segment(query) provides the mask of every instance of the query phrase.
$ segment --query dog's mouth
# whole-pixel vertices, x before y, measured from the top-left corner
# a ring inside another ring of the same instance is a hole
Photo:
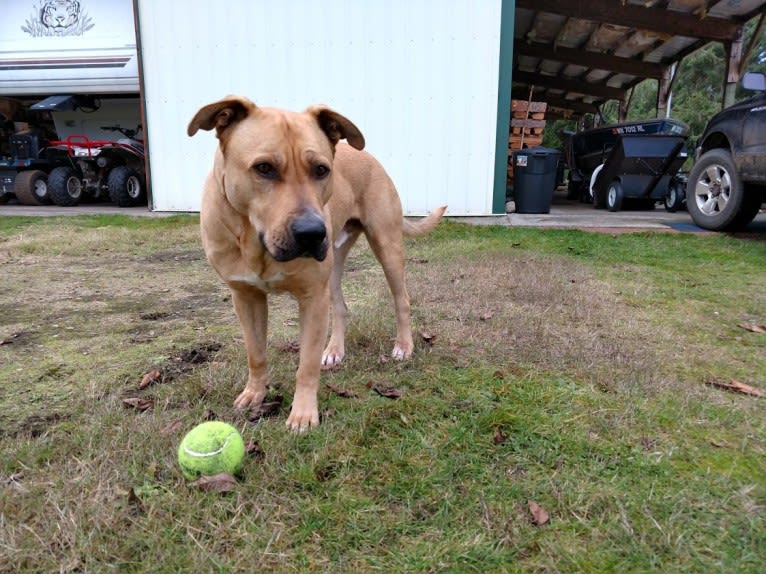
[[[306,211],[292,221],[283,241],[275,241],[267,242],[263,233],[259,233],[259,238],[263,246],[276,261],[285,262],[300,258],[312,258],[321,262],[326,258],[329,247],[329,241],[323,218],[314,211]]]
[[[264,246],[273,259],[279,262],[286,262],[301,258],[312,258],[321,262],[326,258],[329,247],[329,241],[326,239],[318,245],[307,248],[297,245],[290,247],[285,247],[269,248],[264,242]]]

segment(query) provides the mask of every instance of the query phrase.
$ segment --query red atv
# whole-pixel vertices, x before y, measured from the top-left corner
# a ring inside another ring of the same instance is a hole
[[[120,132],[125,137],[116,141],[104,140],[92,140],[85,136],[74,135],[62,140],[51,141],[49,147],[65,151],[68,158],[68,165],[54,168],[48,175],[48,192],[53,203],[60,206],[73,206],[78,204],[85,196],[97,200],[107,197],[114,203],[121,207],[137,206],[146,201],[145,158],[143,140],[135,137],[141,130],[140,124],[135,130],[123,128],[119,126],[101,126],[103,130]]]

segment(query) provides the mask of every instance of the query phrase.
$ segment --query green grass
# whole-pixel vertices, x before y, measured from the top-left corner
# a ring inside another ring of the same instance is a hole
[[[23,334],[0,348],[0,571],[23,572],[763,572],[766,567],[766,428],[763,399],[727,393],[704,384],[706,378],[736,379],[766,390],[766,336],[736,327],[741,322],[766,323],[766,250],[763,243],[727,237],[650,233],[620,235],[442,224],[431,235],[408,242],[408,275],[415,328],[437,335],[432,348],[421,343],[413,359],[400,365],[380,359],[390,351],[394,322],[381,272],[364,246],[351,254],[345,287],[352,315],[346,365],[321,380],[359,393],[359,399],[340,398],[323,386],[320,392],[321,427],[298,437],[284,430],[297,358],[283,344],[297,339],[296,308],[288,298],[272,299],[270,359],[273,391],[286,399],[280,415],[253,423],[230,407],[246,375],[244,351],[227,294],[200,252],[196,218],[0,220],[0,266],[6,286],[0,293],[0,339]],[[237,491],[222,495],[202,492],[184,483],[174,455],[182,434],[210,412],[234,424],[266,454],[247,459]],[[222,346],[209,360],[180,369],[182,351],[213,342]],[[179,371],[173,381],[138,391],[137,382],[151,367]],[[122,407],[124,397],[152,398],[156,407],[142,413]],[[527,507],[531,499],[551,513],[549,524],[535,525]],[[399,400],[384,399],[366,388],[369,382],[404,391]]]

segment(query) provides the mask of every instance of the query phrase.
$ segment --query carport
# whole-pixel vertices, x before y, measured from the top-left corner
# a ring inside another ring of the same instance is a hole
[[[599,114],[604,103],[611,100],[619,101],[619,119],[625,120],[634,86],[648,78],[657,80],[657,117],[665,115],[677,70],[684,58],[710,42],[722,42],[727,56],[725,76],[722,80],[722,108],[732,104],[736,85],[745,71],[743,67],[747,62],[766,22],[766,0],[746,0],[735,2],[711,0],[632,0],[617,2],[610,0],[585,0],[562,2],[555,0],[516,0],[513,44],[512,95],[514,99],[526,100],[531,99],[548,102],[548,115],[555,117],[577,117],[586,114]],[[757,16],[758,20],[752,39],[746,44],[743,32],[746,23]]]

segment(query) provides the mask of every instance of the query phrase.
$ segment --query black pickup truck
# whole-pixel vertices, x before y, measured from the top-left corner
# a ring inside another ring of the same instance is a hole
[[[760,91],[759,95],[734,105],[715,115],[709,122],[698,144],[695,163],[689,175],[686,194],[687,198],[687,208],[694,222],[702,228],[718,231],[741,229],[753,220],[766,200],[766,75],[758,73],[746,73],[741,83],[746,89]]]

